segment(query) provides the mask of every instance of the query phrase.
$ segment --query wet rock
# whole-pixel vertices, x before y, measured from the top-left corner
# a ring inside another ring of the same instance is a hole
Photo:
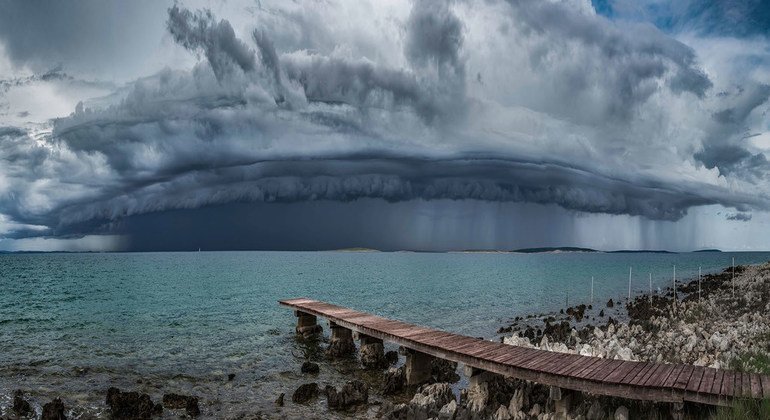
[[[307,361],[302,364],[301,369],[301,373],[312,374],[318,374],[320,370],[319,364]]]
[[[615,410],[614,417],[615,420],[629,420],[629,413],[628,409],[624,406],[620,406]]]
[[[384,347],[382,342],[376,342],[372,343],[362,344],[360,348],[360,359],[363,366],[368,369],[382,369],[388,366],[389,363],[384,359]]]
[[[601,311],[600,309],[599,317],[604,317],[605,315],[603,308]]]
[[[191,416],[197,416],[200,412],[198,404],[198,398],[193,396],[188,396],[171,393],[163,395],[163,406],[170,409],[185,409],[187,414]]]
[[[60,398],[56,398],[50,402],[45,404],[42,409],[42,413],[41,420],[66,420],[65,411],[65,407],[63,403]]]
[[[368,402],[368,397],[369,387],[363,381],[355,380],[346,383],[339,392],[334,386],[327,386],[326,389],[327,401],[329,409],[334,410],[344,410],[360,404],[364,404]]]
[[[154,415],[158,415],[162,413],[162,406],[159,404],[154,404],[148,394],[141,394],[137,392],[121,392],[118,388],[112,387],[107,390],[106,404],[110,407],[113,419],[149,419]]]
[[[398,361],[398,352],[392,350],[387,352],[383,355],[388,364],[391,365],[396,364]]]
[[[442,382],[455,383],[459,381],[461,377],[456,373],[458,363],[447,360],[437,358],[433,358],[431,362],[431,371],[434,382]]]
[[[611,308],[615,307],[614,306],[614,304],[613,299],[609,299],[606,305],[606,307]]]
[[[509,327],[500,327],[497,332],[499,334],[508,333],[512,332],[512,326],[507,326]]]
[[[449,384],[445,383],[425,385],[420,387],[415,395],[409,403],[409,414],[408,418],[421,419],[425,419],[437,417],[441,409],[455,399],[454,395]]]
[[[295,391],[292,396],[292,402],[304,404],[317,397],[319,392],[319,388],[317,383],[307,383],[299,386]]]
[[[284,401],[285,393],[281,393],[275,401],[275,403],[276,405],[281,407],[284,406]]]
[[[454,399],[442,407],[438,414],[438,420],[455,420],[457,415],[458,407],[456,402]]]
[[[234,373],[230,373],[229,375],[228,373],[228,381],[233,381],[236,375]]]
[[[604,420],[606,415],[606,414],[599,401],[595,400],[591,405],[586,415],[586,420]]]
[[[383,382],[383,391],[382,391],[384,395],[392,395],[397,393],[403,390],[406,384],[405,368],[403,366],[398,368],[391,368],[386,371],[384,375]]]
[[[13,402],[12,409],[17,415],[22,417],[31,415],[33,412],[30,403],[23,398],[23,392],[20,390],[16,390],[13,394]]]

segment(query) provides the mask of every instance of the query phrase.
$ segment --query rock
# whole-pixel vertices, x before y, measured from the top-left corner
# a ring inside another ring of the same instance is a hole
[[[41,420],[66,420],[65,411],[65,407],[63,403],[60,398],[56,398],[50,402],[45,404],[42,409],[42,413]]]
[[[320,370],[319,364],[307,361],[302,364],[301,369],[301,373],[314,374],[318,374]]]
[[[492,416],[492,420],[509,420],[512,418],[511,417],[506,407],[505,407],[501,405],[498,409]]]
[[[295,391],[292,396],[292,402],[304,404],[317,397],[319,392],[319,388],[317,383],[307,383],[299,386]]]
[[[121,392],[118,388],[112,387],[107,390],[106,404],[110,407],[113,419],[149,419],[154,415],[158,415],[162,413],[162,406],[159,404],[154,404],[149,395],[136,392]]]
[[[591,405],[586,415],[586,420],[603,420],[605,417],[605,413],[599,401],[595,400]]]
[[[386,371],[384,375],[383,382],[383,395],[389,395],[396,394],[404,389],[406,382],[405,369],[403,366],[398,368],[391,368]]]
[[[629,420],[629,413],[628,409],[624,406],[619,406],[616,410],[614,414],[614,419],[617,420]]]
[[[426,419],[436,417],[441,409],[450,402],[456,400],[449,384],[445,383],[438,383],[436,384],[424,385],[420,387],[415,395],[409,403],[410,413],[409,418],[420,419]]]
[[[606,305],[606,307],[611,308],[613,308],[614,307],[614,303],[612,299],[609,299]]]
[[[346,383],[339,392],[335,387],[329,386],[326,387],[327,402],[329,409],[336,410],[344,410],[356,405],[368,403],[368,395],[369,387],[363,382],[359,380],[355,380]]]
[[[603,308],[601,311],[600,309],[599,317],[603,317],[605,316]]]
[[[390,365],[396,364],[398,361],[398,352],[392,350],[387,352],[384,355],[386,362]]]
[[[188,396],[171,393],[169,394],[164,394],[162,399],[164,407],[172,409],[185,409],[187,414],[191,416],[196,416],[200,414],[198,402],[198,398],[193,396]]]
[[[284,406],[284,401],[285,393],[281,393],[275,401],[275,404],[280,407]]]
[[[23,392],[20,390],[16,390],[13,394],[13,402],[12,409],[18,416],[23,417],[33,414],[33,411],[30,404],[23,397]]]
[[[433,358],[431,362],[431,368],[432,376],[435,382],[440,382],[455,383],[459,381],[460,377],[457,373],[457,362],[454,362],[438,358]]]
[[[541,412],[541,408],[539,404],[537,403],[535,403],[531,409],[529,413],[530,416],[534,416],[535,417],[539,416]]]
[[[438,420],[455,420],[457,412],[457,404],[454,399],[442,407],[438,414]]]
[[[233,381],[236,375],[234,373],[230,373],[229,375],[228,373],[228,381]]]
[[[375,342],[373,343],[362,344],[360,347],[360,359],[363,366],[368,369],[381,369],[386,367],[390,364],[385,360],[384,353],[384,347],[382,342]]]

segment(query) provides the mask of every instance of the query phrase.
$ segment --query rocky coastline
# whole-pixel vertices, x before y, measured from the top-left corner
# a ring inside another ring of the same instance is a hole
[[[736,267],[734,280],[731,269],[704,276],[699,289],[697,279],[650,295],[640,295],[628,302],[611,301],[573,306],[556,313],[517,317],[499,329],[497,339],[506,344],[615,359],[689,364],[764,373],[770,369],[770,267],[770,263],[758,266]],[[418,386],[406,386],[402,358],[394,351],[383,352],[381,343],[368,344],[359,349],[360,361],[352,349],[329,345],[334,354],[320,350],[325,340],[308,339],[308,345],[318,347],[322,356],[300,361],[295,370],[303,379],[293,393],[276,393],[272,411],[261,410],[251,415],[238,418],[296,418],[292,406],[323,408],[314,418],[355,418],[473,420],[550,419],[708,418],[714,415],[714,408],[692,404],[659,404],[583,394],[576,395],[567,408],[559,404],[559,390],[521,380],[496,376],[460,389],[461,377],[456,363],[434,359],[429,382]],[[111,388],[105,392],[105,417],[118,419],[139,418],[216,418],[215,414],[200,408],[197,397],[168,393],[159,401],[153,401],[150,395]],[[0,419],[64,419],[71,413],[61,399],[31,405],[24,390],[18,390],[9,398],[13,403],[1,411]],[[319,372],[335,363],[348,363],[351,380],[337,385],[314,381]]]

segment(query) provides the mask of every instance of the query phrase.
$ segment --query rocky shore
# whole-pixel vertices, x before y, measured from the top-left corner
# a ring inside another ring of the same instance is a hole
[[[736,267],[734,281],[732,269],[728,268],[721,273],[703,276],[699,287],[697,278],[678,286],[675,294],[672,287],[659,294],[638,296],[624,306],[619,302],[609,301],[597,308],[584,304],[562,310],[558,314],[532,315],[518,318],[498,331],[504,343],[561,352],[624,360],[682,363],[770,374],[770,263],[759,266]],[[551,398],[554,390],[534,383],[507,378],[496,377],[492,380],[461,390],[459,400],[454,398],[445,382],[420,387],[410,402],[385,406],[382,418],[399,419],[550,419],[709,418],[715,415],[714,408],[692,404],[658,404],[583,394],[578,396],[567,411]]]
[[[575,305],[555,313],[517,317],[499,328],[497,339],[507,344],[616,359],[690,364],[765,373],[770,373],[770,263],[759,266],[736,267],[734,281],[731,269],[703,277],[699,290],[697,279],[655,294],[638,296],[629,302],[619,301]],[[403,358],[393,350],[385,352],[381,343],[365,344],[359,349],[335,346],[323,339],[301,338],[311,350],[291,371],[300,379],[290,392],[276,392],[275,399],[268,402],[273,408],[237,418],[297,418],[300,412],[302,418],[358,418],[472,420],[551,419],[708,418],[714,414],[713,408],[695,405],[658,404],[583,394],[573,394],[571,404],[561,404],[560,390],[521,380],[492,375],[484,381],[470,383],[462,389],[458,384],[465,384],[456,363],[436,359],[432,362],[431,380],[419,386],[406,386]],[[194,396],[167,393],[154,401],[150,395],[132,390],[109,389],[105,392],[103,418],[127,419],[138,418],[219,418]],[[58,398],[46,403],[30,400],[25,390],[17,390],[9,397],[7,407],[0,407],[0,420],[33,418],[52,419],[74,418],[68,402]],[[319,373],[329,369],[347,372],[348,380],[332,384],[319,379]],[[333,354],[323,348],[333,348]]]

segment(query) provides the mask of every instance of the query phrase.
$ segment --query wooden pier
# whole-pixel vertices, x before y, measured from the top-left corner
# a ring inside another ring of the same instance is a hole
[[[555,352],[509,345],[418,326],[310,299],[301,298],[279,301],[281,305],[294,309],[298,319],[298,332],[309,327],[308,320],[320,316],[328,319],[333,328],[333,341],[335,336],[334,329],[356,332],[361,339],[393,342],[409,350],[407,357],[407,382],[418,382],[425,374],[425,366],[434,357],[462,363],[474,377],[491,373],[526,380],[567,390],[639,400],[678,403],[686,401],[715,405],[726,405],[736,398],[748,398],[755,399],[770,398],[770,376],[688,365],[625,361]]]

